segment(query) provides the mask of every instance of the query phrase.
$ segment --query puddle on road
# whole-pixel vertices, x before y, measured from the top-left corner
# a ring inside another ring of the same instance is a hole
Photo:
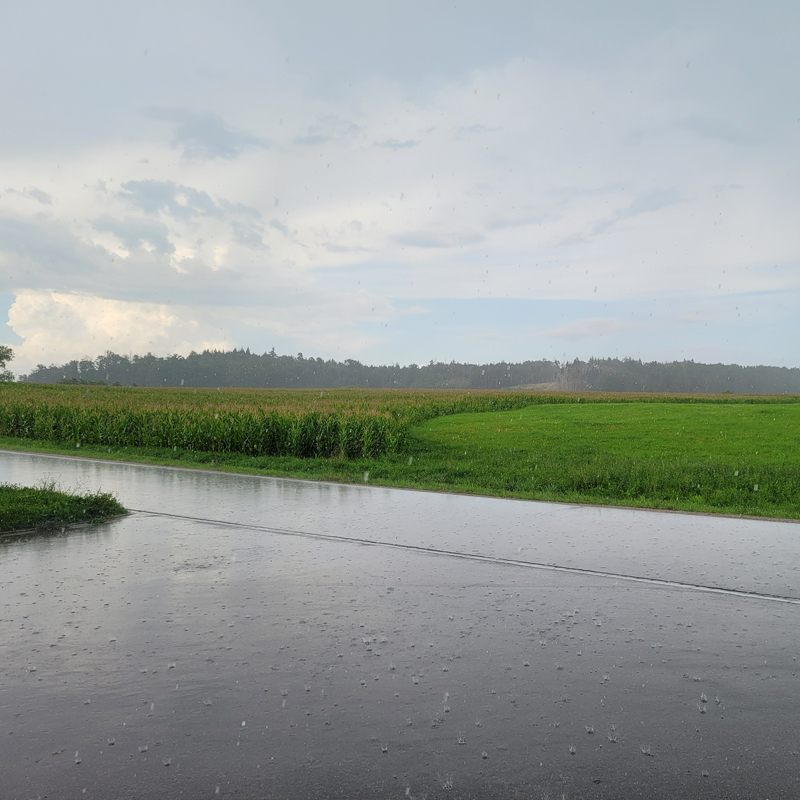
[[[122,503],[130,508],[223,521],[444,550],[766,594],[800,598],[800,525],[793,523],[504,500],[214,473],[2,452],[0,456],[0,481],[32,485],[46,476],[57,478],[65,485],[116,492]]]
[[[0,543],[0,728],[4,798],[60,797],[561,797],[697,797],[794,796],[799,747],[798,606],[479,562],[354,543],[331,542],[140,514],[105,525],[56,535],[10,539]]]

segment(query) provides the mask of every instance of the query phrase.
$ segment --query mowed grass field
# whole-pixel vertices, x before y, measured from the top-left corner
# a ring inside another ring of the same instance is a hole
[[[459,486],[461,491],[477,491],[480,485],[489,494],[545,499],[790,518],[800,518],[800,404],[764,405],[739,404],[613,403],[596,404],[583,402],[564,406],[535,406],[512,412],[461,415],[426,422],[414,433],[421,461],[434,457],[443,468],[440,479],[433,470],[428,476],[431,483]]]
[[[26,408],[27,437],[0,435],[0,447],[262,474],[575,503],[589,503],[800,519],[800,397],[609,395],[605,394],[359,390],[202,390],[114,389],[110,387],[22,387],[18,394],[0,393],[0,434],[9,432],[10,407]],[[143,425],[154,419],[164,439],[133,443],[87,440],[87,432],[63,427],[60,439],[35,434],[55,430],[36,423],[36,409],[45,407],[51,418],[61,404],[106,421],[104,431],[126,430],[114,413]],[[241,419],[282,419],[284,442],[305,441],[306,451],[259,452],[251,439],[248,449],[228,446],[226,430]],[[379,419],[394,425],[395,439],[384,449],[367,449],[356,431],[350,452],[340,443],[348,419]],[[338,419],[338,437],[325,455],[308,446],[313,428],[302,424],[309,416],[316,421]],[[210,429],[214,448],[182,445],[180,424],[189,429],[199,418]],[[135,416],[144,410],[156,416]]]

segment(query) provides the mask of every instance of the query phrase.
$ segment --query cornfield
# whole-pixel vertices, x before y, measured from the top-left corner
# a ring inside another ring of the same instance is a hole
[[[74,445],[88,444],[112,447],[147,447],[266,456],[292,456],[304,458],[371,458],[404,451],[410,428],[434,417],[467,412],[512,410],[538,403],[623,402],[621,395],[441,390],[367,390],[171,389],[23,384],[2,384],[0,390],[0,435]],[[626,395],[624,399],[693,402],[692,396]],[[718,396],[718,401],[727,402],[741,398]],[[703,402],[715,401],[706,395]]]
[[[7,384],[0,394],[0,435],[66,444],[88,444],[112,447],[147,447],[266,456],[369,458],[403,451],[410,426],[428,418],[462,410],[500,409],[527,405],[522,396],[483,393],[471,396],[464,392],[393,392],[385,390],[235,390],[153,389]]]

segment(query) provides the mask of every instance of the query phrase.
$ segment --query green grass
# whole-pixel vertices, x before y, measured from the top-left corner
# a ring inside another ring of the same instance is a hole
[[[33,488],[4,484],[0,484],[0,533],[32,529],[52,529],[76,523],[101,522],[111,517],[126,513],[124,509],[110,493],[90,493],[78,494],[62,491],[52,482],[44,482],[38,486]]]
[[[260,457],[275,457],[375,459],[385,455],[399,455],[407,451],[409,430],[427,420],[462,413],[509,411],[540,404],[568,405],[579,401],[578,393],[441,390],[430,391],[349,389],[341,390],[241,389],[213,390],[44,385],[21,383],[3,385],[0,391],[0,435],[49,442],[65,447],[90,445],[111,448],[161,448]],[[605,393],[584,394],[583,400],[591,403],[648,402],[698,403],[698,396],[676,395],[613,395]],[[754,396],[715,395],[702,397],[704,403],[750,403]],[[758,397],[758,403],[786,403],[786,398]]]
[[[531,407],[520,411],[444,418],[425,423],[418,435],[423,455],[435,453],[443,471],[437,482],[498,495],[773,517],[800,518],[800,405],[773,405],[582,404],[565,406]]]
[[[19,439],[0,438],[0,447],[74,454],[119,460],[344,482],[369,484],[574,503],[589,503],[782,518],[800,519],[800,405],[794,397],[785,402],[673,402],[593,402],[584,396],[581,402],[540,405],[509,411],[460,414],[428,420],[410,429],[405,453],[353,459],[334,458],[252,457],[229,453],[204,453],[162,448],[67,447]]]

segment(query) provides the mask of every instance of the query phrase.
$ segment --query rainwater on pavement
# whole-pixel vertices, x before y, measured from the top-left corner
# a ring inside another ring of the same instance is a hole
[[[114,492],[134,514],[106,524],[0,540],[0,798],[390,798],[532,797],[538,798],[800,797],[800,580],[800,526],[790,523],[513,501],[202,472],[2,452],[0,481],[29,485],[53,477],[67,487]]]

